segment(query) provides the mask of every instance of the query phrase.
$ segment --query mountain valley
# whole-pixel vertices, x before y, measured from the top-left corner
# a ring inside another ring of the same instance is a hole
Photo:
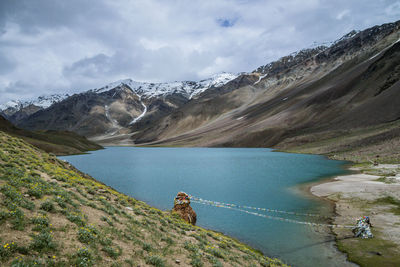
[[[388,144],[399,143],[398,127],[400,115],[400,68],[400,42],[399,21],[357,32],[353,31],[327,46],[305,49],[258,68],[252,72],[237,74],[223,73],[199,82],[147,83],[137,82],[129,79],[116,82],[103,87],[70,96],[60,97],[50,105],[41,108],[31,104],[19,109],[3,109],[3,115],[19,127],[32,130],[66,130],[75,132],[103,145],[190,146],[272,147],[292,151],[328,154],[335,158],[359,161],[376,159],[368,152],[378,147],[380,160],[391,160],[399,157],[400,152]]]

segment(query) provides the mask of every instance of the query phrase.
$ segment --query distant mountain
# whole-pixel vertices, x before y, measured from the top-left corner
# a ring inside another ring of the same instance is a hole
[[[17,100],[13,100],[6,103],[0,105],[0,113],[7,118],[12,121],[17,121],[21,120],[34,113],[38,111],[49,107],[53,104],[57,103],[70,96],[67,94],[53,94],[46,96],[40,96],[35,99],[23,101]]]
[[[31,131],[20,129],[14,126],[11,122],[7,121],[4,117],[0,116],[0,131],[4,132],[10,135],[24,139],[27,142],[47,152],[50,152],[58,155],[62,155],[82,153],[91,150],[97,150],[102,148],[101,146],[94,143],[88,140],[84,137],[77,135],[76,133],[63,131]]]
[[[90,91],[94,92],[99,93],[105,92],[110,90],[124,85],[128,87],[136,94],[142,97],[147,98],[152,98],[171,95],[174,94],[180,94],[189,99],[198,95],[208,89],[212,87],[219,87],[234,79],[238,76],[237,74],[227,73],[220,73],[213,76],[207,79],[196,82],[194,81],[178,81],[174,82],[158,83],[138,82],[131,79],[127,79],[115,82],[108,85],[99,89],[94,89]]]
[[[4,104],[0,105],[0,110],[5,110],[9,108],[21,108],[33,105],[43,108],[47,108],[48,107],[55,103],[59,102],[69,96],[68,94],[63,95],[59,94],[51,94],[53,95],[45,96],[40,96],[36,99],[23,101],[16,100],[10,101]]]
[[[219,87],[236,78],[239,75],[230,73],[221,73],[212,76],[212,77],[197,82],[195,81],[182,81],[159,83],[138,82],[131,79],[126,79],[111,83],[103,87],[86,91],[100,94],[121,86],[128,86],[137,96],[145,98],[152,98],[163,97],[174,94],[180,94],[186,98],[190,99],[200,94],[211,87]],[[13,122],[17,123],[36,112],[40,110],[45,109],[56,103],[58,103],[71,96],[67,94],[53,94],[48,96],[44,95],[34,99],[22,101],[18,100],[12,100],[0,105],[0,113]]]
[[[192,99],[196,98],[210,88],[218,88],[239,76],[231,73],[222,73],[197,82],[190,81],[163,83],[153,83],[139,82],[128,79],[115,82],[100,88],[94,89],[76,95],[55,98],[51,104],[47,101],[48,105],[38,105],[41,101],[19,102],[11,103],[2,113],[12,122],[21,127],[33,130],[66,130],[92,137],[96,140],[102,140],[106,138],[118,138],[122,136],[126,139],[132,131],[132,127],[139,123],[146,123],[168,114]]]

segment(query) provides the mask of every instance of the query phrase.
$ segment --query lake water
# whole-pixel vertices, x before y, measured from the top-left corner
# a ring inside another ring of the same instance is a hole
[[[327,215],[332,210],[328,204],[306,194],[302,194],[296,189],[296,185],[343,173],[343,162],[328,160],[321,156],[273,152],[269,149],[249,148],[146,148],[124,147],[108,147],[108,148],[83,155],[60,157],[78,168],[117,190],[163,210],[167,210],[173,208],[173,200],[177,192],[182,191],[205,199],[236,204],[307,213],[318,213]],[[303,225],[266,219],[237,211],[191,203],[198,217],[197,225],[225,233],[238,239],[262,251],[268,256],[281,258],[284,262],[297,266],[346,266],[345,256],[334,250],[334,238],[328,234],[326,229],[315,229]],[[323,222],[314,218],[304,217],[284,216],[282,217],[316,222]],[[270,214],[281,218],[283,214]]]

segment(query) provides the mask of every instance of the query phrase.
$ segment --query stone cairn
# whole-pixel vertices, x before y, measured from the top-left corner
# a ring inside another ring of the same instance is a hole
[[[187,222],[193,225],[197,224],[196,223],[197,216],[196,214],[190,205],[190,200],[189,195],[183,192],[179,192],[175,198],[174,201],[174,206],[173,211],[179,214],[180,217]]]

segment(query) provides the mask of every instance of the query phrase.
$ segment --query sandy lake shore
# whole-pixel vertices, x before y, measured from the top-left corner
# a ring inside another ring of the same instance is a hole
[[[375,237],[370,240],[363,240],[358,238],[354,238],[351,229],[334,228],[333,231],[336,236],[337,244],[338,248],[348,254],[350,260],[355,262],[363,266],[387,266],[399,266],[400,262],[400,232],[399,228],[400,222],[400,185],[400,165],[396,164],[391,165],[385,164],[381,164],[376,166],[371,165],[351,168],[355,173],[336,177],[332,179],[310,187],[310,192],[314,195],[334,202],[335,210],[335,215],[333,219],[333,224],[346,225],[354,225],[358,217],[365,216],[370,216],[373,227],[372,231]]]

